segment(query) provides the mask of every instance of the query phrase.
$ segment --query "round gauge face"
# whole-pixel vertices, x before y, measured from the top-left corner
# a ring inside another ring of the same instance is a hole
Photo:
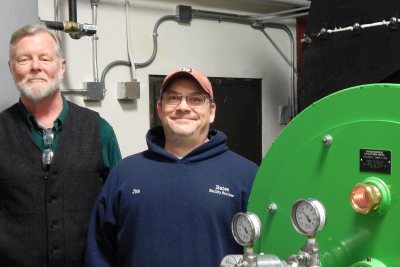
[[[301,234],[309,236],[313,236],[318,231],[322,230],[325,225],[326,218],[325,209],[322,204],[318,201],[314,199],[304,199],[296,202],[292,209],[292,223],[296,230]]]
[[[256,214],[250,213],[237,213],[234,217],[232,221],[232,229],[233,235],[236,241],[241,245],[251,245],[256,240],[260,237],[260,229],[261,227],[259,219]]]

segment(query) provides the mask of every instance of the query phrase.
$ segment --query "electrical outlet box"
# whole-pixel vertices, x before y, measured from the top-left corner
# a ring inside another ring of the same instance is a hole
[[[117,99],[120,100],[130,100],[139,99],[140,97],[140,83],[136,80],[135,79],[129,82],[119,82],[117,85]]]
[[[178,16],[178,22],[183,23],[190,23],[192,19],[192,8],[191,6],[183,5],[178,5],[176,8],[176,13]]]
[[[84,85],[84,100],[87,101],[99,101],[103,99],[105,94],[105,86],[103,82],[84,82],[83,87]]]

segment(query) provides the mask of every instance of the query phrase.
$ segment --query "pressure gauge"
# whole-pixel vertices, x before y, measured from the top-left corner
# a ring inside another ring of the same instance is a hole
[[[234,237],[238,244],[244,246],[251,245],[260,237],[261,225],[260,221],[257,215],[253,213],[248,212],[246,213],[238,213],[233,217],[232,224],[232,232]]]
[[[326,212],[324,206],[317,200],[309,198],[310,199],[300,199],[293,205],[292,210],[291,217],[292,223],[297,232],[303,235],[308,236],[314,236],[316,232],[321,230],[324,228],[326,221]]]

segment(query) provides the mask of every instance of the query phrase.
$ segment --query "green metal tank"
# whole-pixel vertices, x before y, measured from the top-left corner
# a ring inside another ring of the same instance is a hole
[[[293,119],[279,135],[264,158],[257,174],[249,200],[248,210],[258,215],[262,224],[261,237],[254,245],[254,252],[259,253],[272,254],[282,259],[298,252],[308,238],[299,234],[293,227],[291,219],[292,207],[297,200],[312,198],[321,202],[326,209],[326,223],[324,228],[315,235],[319,248],[319,259],[322,267],[400,267],[400,85],[392,84],[369,84],[346,89],[330,95],[314,103]]]

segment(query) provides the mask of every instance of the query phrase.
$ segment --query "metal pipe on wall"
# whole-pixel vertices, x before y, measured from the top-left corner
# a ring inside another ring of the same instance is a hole
[[[59,13],[58,8],[59,10],[59,4],[58,0],[54,0],[54,21],[58,21]]]
[[[296,6],[310,6],[311,4],[311,0],[267,0],[268,2],[282,4],[286,4]]]
[[[295,45],[293,36],[290,30],[287,26],[283,24],[271,23],[265,23],[267,22],[280,19],[284,19],[280,15],[287,14],[286,18],[291,17],[304,16],[305,12],[297,13],[300,9],[301,11],[305,8],[299,8],[295,9],[281,12],[271,13],[269,19],[263,20],[258,20],[256,16],[242,16],[234,14],[214,12],[200,10],[196,10],[193,14],[194,18],[210,19],[214,20],[248,24],[257,29],[261,29],[265,35],[265,28],[270,27],[283,30],[289,37],[291,45],[291,49],[290,54],[291,60],[290,64],[291,68],[290,72],[291,78],[291,91],[292,113],[293,118],[297,113],[297,105],[296,101],[297,97],[296,89],[295,74],[295,65],[294,57]],[[294,12],[296,14],[290,14]],[[276,18],[275,15],[278,15]]]
[[[68,0],[69,16],[69,21],[76,22],[77,22],[77,5],[76,0]]]
[[[91,0],[92,18],[92,24],[83,24],[77,23],[77,9],[76,0],[68,0],[69,12],[69,17],[70,21],[64,22],[58,22],[58,0],[54,0],[55,21],[43,21],[49,28],[66,32],[70,34],[73,39],[78,39],[85,35],[90,36],[92,35],[92,45],[93,81],[95,82],[90,82],[86,83],[86,87],[95,87],[98,89],[102,87],[99,81],[98,73],[97,52],[97,31],[96,27],[97,23],[97,5],[100,0]],[[68,94],[80,94],[84,95],[84,96],[88,94],[88,88],[83,89],[63,89],[61,93]]]
[[[271,19],[282,19],[289,18],[293,17],[304,16],[304,13],[308,14],[310,7],[299,7],[301,8],[297,8],[281,11],[275,12],[263,15],[255,16],[252,18],[258,20],[263,21]]]
[[[90,36],[94,35],[97,31],[96,25],[89,24],[85,24],[77,23],[77,9],[76,0],[68,0],[69,10],[69,21],[60,22],[55,19],[55,21],[51,21],[41,20],[47,27],[51,29],[63,31],[69,34],[71,38],[75,39],[79,39],[84,36]],[[59,1],[55,0],[54,7],[55,17],[58,17],[58,2]],[[93,2],[99,2],[94,0]]]
[[[153,29],[153,35],[152,33],[153,39],[153,52],[150,58],[146,61],[142,63],[136,63],[135,66],[137,68],[143,68],[151,64],[154,60],[156,56],[158,47],[157,42],[158,33],[157,32],[158,28],[161,23],[166,21],[169,20],[173,20],[177,21],[178,19],[179,18],[175,15],[168,15],[161,17],[155,24],[155,25]]]
[[[291,47],[290,56],[291,72],[290,70],[291,80],[291,88],[292,116],[294,117],[297,113],[297,106],[296,102],[297,96],[296,90],[294,57],[295,45],[293,36],[290,30],[286,25],[274,23],[270,23],[271,21],[297,17],[307,15],[309,7],[302,7],[268,14],[261,16],[255,16],[241,15],[211,11],[201,10],[196,9],[192,10],[190,6],[184,6],[190,9],[191,13],[189,21],[193,18],[215,20],[219,22],[223,21],[228,22],[244,24],[249,25],[256,29],[262,30],[265,35],[265,28],[269,27],[283,30],[289,36]],[[181,21],[179,15],[167,15],[160,18],[156,23],[153,30],[153,52],[150,58],[146,61],[142,63],[135,63],[134,68],[143,68],[151,64],[154,60],[156,56],[158,47],[157,40],[158,33],[157,32],[158,28],[162,22],[169,20]],[[118,60],[108,64],[102,73],[101,80],[103,82],[108,71],[113,67],[118,65],[131,66],[131,62],[127,61]]]
[[[98,68],[97,47],[97,42],[98,38],[97,35],[97,30],[96,32],[92,37],[92,51],[93,71],[93,81],[98,82],[99,80]],[[91,0],[92,16],[92,25],[96,25],[97,27],[97,6],[99,1],[97,0]]]
[[[291,46],[290,44],[291,49],[290,54],[291,69],[290,73],[291,77],[291,93],[292,97],[291,101],[292,105],[292,118],[294,118],[298,112],[297,104],[296,99],[297,101],[296,83],[295,72],[295,63],[294,59],[295,49],[295,44],[293,35],[289,28],[285,25],[273,23],[269,23],[264,26],[266,27],[261,30],[266,36],[265,28],[271,28],[275,28],[283,30],[288,34],[290,41]]]

